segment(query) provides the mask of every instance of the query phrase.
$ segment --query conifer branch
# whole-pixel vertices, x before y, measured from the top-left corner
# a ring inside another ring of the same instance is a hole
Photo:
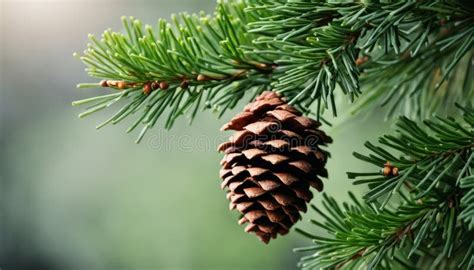
[[[323,205],[326,211],[321,211],[315,205],[311,206],[325,221],[313,219],[311,223],[328,232],[332,237],[324,237],[313,235],[300,229],[296,230],[313,241],[315,245],[294,249],[298,252],[310,252],[313,254],[302,257],[299,266],[304,269],[421,269],[427,265],[444,269],[452,269],[458,267],[465,269],[469,269],[474,266],[472,243],[467,239],[472,239],[472,232],[463,230],[462,225],[457,221],[458,209],[448,202],[432,198],[422,201],[414,201],[404,197],[399,206],[392,209],[379,210],[372,205],[359,202],[351,193],[352,205],[345,204],[341,207],[335,200],[325,195]]]
[[[347,173],[350,179],[358,178],[353,184],[368,184],[370,191],[365,195],[365,199],[371,202],[383,199],[382,208],[389,202],[391,196],[401,192],[403,187],[407,187],[409,192],[415,195],[418,200],[433,192],[442,193],[456,192],[462,179],[468,168],[473,165],[471,156],[474,151],[474,126],[472,120],[474,111],[466,108],[462,123],[452,118],[443,118],[436,115],[434,120],[425,120],[426,131],[414,122],[405,117],[401,117],[397,125],[398,136],[386,135],[379,139],[384,148],[375,145],[369,142],[364,145],[373,152],[368,155],[354,153],[355,157],[384,169],[375,172],[357,173]],[[398,158],[395,153],[402,153]]]
[[[229,108],[233,108],[247,92],[253,92],[253,97],[269,87],[272,73],[275,67],[271,59],[263,54],[248,56],[243,53],[240,46],[252,43],[253,38],[246,31],[246,24],[254,19],[250,15],[243,12],[243,3],[220,3],[214,17],[199,15],[190,15],[183,13],[173,17],[173,25],[160,19],[156,29],[148,25],[144,27],[139,20],[123,18],[126,35],[109,30],[105,31],[101,40],[97,40],[94,36],[90,36],[91,42],[81,59],[88,67],[87,72],[93,77],[104,79],[98,84],[80,84],[79,88],[100,87],[112,87],[113,93],[72,103],[76,105],[91,104],[90,108],[79,116],[83,117],[111,106],[123,100],[127,102],[116,114],[97,127],[100,128],[108,124],[117,124],[131,114],[138,114],[137,121],[128,129],[129,133],[139,126],[144,125],[137,142],[139,142],[147,130],[155,125],[161,114],[168,113],[165,127],[169,128],[179,116],[191,110],[191,120],[201,108],[213,108],[220,111],[221,115]]]
[[[253,32],[263,35],[258,41],[273,45],[277,51],[284,52],[283,59],[276,60],[285,73],[275,76],[274,88],[293,98],[292,103],[303,103],[307,108],[317,100],[317,110],[331,107],[335,115],[334,94],[337,84],[351,101],[362,94],[361,86],[365,93],[357,108],[362,109],[372,109],[374,105],[391,105],[387,115],[393,115],[396,109],[412,110],[416,116],[426,116],[440,107],[449,108],[455,101],[463,103],[466,97],[471,98],[473,94],[472,73],[472,46],[474,42],[471,33],[474,28],[474,19],[472,7],[460,8],[461,3],[457,1],[404,1],[382,3],[377,1],[347,2],[309,1],[302,0],[292,1],[277,1],[257,0],[249,10],[258,12],[260,16],[259,20],[250,24]],[[302,84],[300,88],[294,88],[298,83]]]
[[[178,117],[190,110],[191,120],[200,109],[211,108],[223,114],[227,109],[232,108],[249,92],[252,98],[264,90],[272,89],[283,94],[302,111],[319,115],[329,108],[336,115],[336,100],[338,86],[352,101],[362,95],[358,108],[371,108],[375,105],[391,105],[390,116],[398,109],[410,109],[418,116],[425,115],[442,107],[447,108],[455,101],[464,104],[473,97],[473,77],[474,10],[469,5],[460,9],[461,3],[456,0],[404,1],[389,3],[375,1],[351,2],[337,2],[306,0],[287,1],[243,0],[220,2],[214,16],[180,14],[173,17],[172,25],[161,19],[156,29],[150,26],[143,27],[140,21],[124,19],[126,34],[106,30],[101,41],[91,36],[91,42],[81,58],[91,76],[101,79],[101,83],[81,84],[80,87],[110,87],[117,92],[76,102],[73,105],[88,104],[92,106],[80,116],[86,116],[124,100],[126,104],[113,116],[98,127],[119,122],[133,114],[138,114],[137,119],[128,131],[143,126],[140,138],[164,114],[168,114],[165,127],[169,128]]]
[[[474,178],[472,174],[474,167],[474,109],[460,107],[464,114],[461,121],[454,118],[436,116],[434,120],[423,121],[427,129],[422,129],[419,125],[405,117],[401,117],[397,125],[398,136],[386,135],[379,139],[383,147],[367,142],[366,147],[372,152],[368,155],[354,153],[355,157],[378,167],[377,171],[358,173],[348,173],[350,179],[356,179],[355,184],[368,184],[369,190],[364,197],[365,203],[360,203],[352,194],[353,206],[345,204],[342,209],[333,199],[326,196],[323,204],[328,213],[315,209],[326,221],[311,221],[317,226],[329,232],[335,238],[327,238],[311,235],[300,230],[304,234],[312,238],[316,245],[297,250],[316,252],[312,255],[302,258],[301,266],[306,269],[326,269],[340,268],[353,269],[359,267],[372,269],[385,268],[392,269],[396,264],[398,268],[417,269],[427,264],[447,269],[458,267],[469,269],[474,266],[474,246],[472,245],[474,212],[472,205],[474,198]]]
[[[374,59],[363,66],[364,72],[361,78],[361,84],[367,85],[370,89],[360,102],[359,108],[366,109],[372,109],[373,105],[390,106],[386,115],[392,117],[397,111],[417,117],[428,117],[432,112],[437,110],[445,113],[452,112],[454,102],[474,99],[473,79],[474,53],[473,47],[474,43],[474,22],[472,18],[448,21],[442,18],[436,22],[427,22],[425,32],[418,32],[406,45],[406,49],[398,56],[393,53],[386,54]],[[375,104],[373,100],[380,100]],[[364,106],[370,103],[372,106]]]

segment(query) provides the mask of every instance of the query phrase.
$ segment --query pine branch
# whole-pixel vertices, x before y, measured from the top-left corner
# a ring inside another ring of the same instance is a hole
[[[440,269],[452,269],[457,266],[469,269],[474,265],[471,239],[473,233],[464,231],[459,233],[460,225],[456,220],[458,213],[456,208],[447,203],[430,198],[422,202],[416,202],[407,198],[397,207],[392,210],[386,208],[380,211],[371,205],[364,205],[355,198],[351,193],[352,205],[344,204],[342,207],[325,194],[323,204],[325,212],[313,207],[325,221],[311,220],[311,223],[328,232],[332,237],[323,237],[313,235],[301,230],[299,232],[313,240],[315,245],[294,249],[299,252],[311,252],[312,254],[302,258],[299,266],[304,269],[424,269],[429,266],[433,267],[440,266]],[[424,249],[428,245],[430,249]]]
[[[275,76],[274,88],[293,98],[292,103],[302,104],[307,108],[317,100],[317,112],[320,113],[321,101],[326,109],[331,107],[335,115],[334,94],[337,85],[352,100],[361,95],[360,84],[366,93],[358,108],[371,108],[375,105],[383,105],[391,104],[388,114],[393,115],[396,109],[415,110],[416,116],[423,116],[442,107],[449,108],[455,101],[465,104],[466,97],[472,97],[473,88],[471,72],[473,63],[471,59],[473,40],[471,34],[474,24],[473,7],[463,6],[459,1],[405,1],[380,3],[376,1],[352,2],[336,2],[303,0],[293,1],[277,1],[257,0],[252,8],[247,10],[259,12],[260,19],[250,24],[252,31],[264,36],[259,38],[259,42],[271,44],[284,58],[276,61],[285,74]],[[428,103],[427,110],[421,109]],[[443,88],[436,92],[431,89]],[[440,21],[438,26],[432,21]],[[449,102],[445,102],[449,92]],[[359,84],[359,72],[362,78]],[[456,81],[463,81],[461,85]]]
[[[306,269],[346,268],[353,269],[358,267],[373,269],[383,268],[392,269],[396,263],[398,268],[417,269],[430,266],[448,269],[459,266],[471,269],[474,265],[474,247],[472,243],[474,212],[472,205],[474,198],[474,179],[472,173],[474,166],[474,109],[460,108],[465,113],[461,121],[448,117],[444,118],[436,116],[434,120],[425,120],[426,131],[417,124],[405,117],[401,117],[397,126],[398,136],[387,135],[379,139],[383,147],[366,142],[367,147],[372,153],[368,155],[354,153],[357,158],[377,166],[379,170],[361,173],[348,173],[349,178],[356,179],[355,184],[368,184],[370,190],[365,196],[366,204],[359,203],[352,194],[353,206],[346,205],[342,208],[332,199],[326,196],[323,204],[329,214],[316,210],[322,216],[326,222],[312,221],[317,226],[327,231],[335,238],[320,237],[301,232],[313,239],[316,245],[300,249],[298,251],[315,251],[313,255],[302,258],[301,266]]]
[[[368,142],[365,146],[373,152],[368,155],[354,153],[355,157],[384,169],[375,172],[357,173],[348,173],[350,179],[358,178],[353,184],[369,184],[370,191],[364,196],[370,203],[383,199],[382,208],[387,204],[392,196],[400,192],[403,187],[407,187],[409,192],[416,194],[416,198],[420,199],[433,192],[443,194],[457,192],[460,182],[469,167],[473,165],[472,156],[474,149],[474,123],[472,119],[474,111],[470,109],[465,109],[465,114],[462,122],[449,117],[445,119],[436,115],[434,120],[424,120],[427,132],[421,128],[414,122],[405,117],[401,117],[397,125],[398,136],[386,135],[378,140],[385,148],[380,147]],[[401,153],[398,158],[395,153]]]
[[[398,56],[394,53],[385,54],[370,61],[363,66],[364,72],[361,78],[361,85],[367,85],[370,89],[360,102],[359,109],[372,109],[375,105],[388,106],[387,118],[393,116],[397,111],[420,118],[429,116],[433,111],[452,112],[453,107],[450,105],[458,102],[466,105],[465,101],[474,99],[473,77],[474,55],[472,48],[474,44],[474,20],[470,19],[448,21],[441,19],[438,23],[426,22],[427,26],[425,32],[418,32],[405,46],[405,50]],[[373,105],[366,107],[367,103]],[[372,101],[380,100],[376,103]]]
[[[130,132],[140,125],[144,125],[137,142],[139,142],[147,130],[154,126],[167,109],[168,116],[164,127],[170,128],[176,119],[187,111],[191,111],[191,120],[201,107],[219,109],[222,115],[227,109],[234,107],[247,92],[252,92],[254,96],[267,89],[274,66],[272,59],[263,54],[248,56],[243,53],[240,46],[252,43],[253,38],[246,32],[246,24],[254,19],[250,15],[242,12],[244,7],[242,2],[236,3],[220,3],[214,17],[199,15],[190,15],[183,13],[173,17],[173,25],[161,19],[156,29],[148,25],[144,28],[139,20],[122,18],[126,34],[109,31],[105,31],[101,40],[97,40],[94,36],[90,36],[91,42],[81,59],[88,67],[87,72],[93,77],[104,79],[100,84],[80,84],[79,88],[100,87],[109,87],[114,91],[110,94],[74,102],[74,105],[92,104],[88,110],[79,116],[83,117],[125,100],[126,104],[113,116],[97,127],[100,128],[108,124],[116,124],[133,114],[138,114],[136,122],[127,130]]]
[[[81,84],[80,87],[112,87],[112,93],[76,102],[73,105],[89,104],[90,108],[79,116],[83,117],[123,101],[125,105],[114,115],[98,127],[118,123],[133,114],[137,115],[136,120],[128,130],[130,132],[143,125],[138,142],[149,128],[155,126],[162,114],[168,114],[165,127],[169,128],[178,117],[189,111],[192,120],[200,109],[213,109],[222,115],[227,109],[232,108],[248,93],[252,93],[252,97],[269,88],[284,94],[293,105],[308,113],[313,112],[319,117],[327,108],[337,115],[335,98],[337,86],[353,101],[365,91],[359,107],[369,108],[376,103],[392,104],[389,114],[400,108],[413,108],[417,115],[424,115],[442,106],[449,109],[452,99],[464,104],[473,96],[473,67],[472,53],[474,21],[473,9],[455,0],[401,1],[393,3],[373,1],[355,2],[337,2],[306,0],[287,1],[244,0],[220,2],[214,16],[178,14],[170,25],[161,19],[156,29],[149,26],[143,27],[140,21],[124,19],[126,34],[106,30],[101,41],[91,35],[91,42],[81,59],[87,65],[90,76],[102,79],[101,83]]]

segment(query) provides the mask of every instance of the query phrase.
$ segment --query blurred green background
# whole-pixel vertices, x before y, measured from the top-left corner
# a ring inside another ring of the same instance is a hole
[[[0,269],[9,269],[294,269],[301,254],[292,253],[292,247],[312,244],[309,240],[293,232],[265,246],[237,225],[237,214],[228,211],[228,204],[218,178],[220,155],[213,150],[225,139],[218,128],[234,114],[230,112],[220,120],[210,112],[201,113],[191,127],[182,118],[170,132],[154,128],[140,145],[133,144],[137,134],[125,135],[126,124],[95,131],[94,126],[113,112],[100,113],[85,120],[76,118],[81,109],[70,107],[71,101],[99,94],[101,90],[79,90],[74,87],[78,82],[95,82],[86,76],[81,63],[72,57],[73,51],[81,52],[86,46],[88,33],[99,35],[106,28],[121,30],[120,19],[121,15],[132,15],[154,26],[157,19],[181,11],[193,12],[213,10],[214,0],[97,1],[89,0],[2,0],[0,4],[0,241]],[[347,199],[346,191],[363,192],[359,187],[353,187],[345,175],[346,171],[363,171],[362,163],[352,158],[352,151],[363,151],[363,142],[383,133],[387,127],[377,112],[363,119],[339,118],[333,128],[324,127],[336,141],[331,147],[332,157],[328,165],[330,174],[325,191],[342,202]],[[309,211],[297,226],[313,231],[308,222],[309,218],[317,218],[314,212]],[[316,196],[313,202],[318,205],[321,196]],[[344,102],[340,107],[350,106]]]

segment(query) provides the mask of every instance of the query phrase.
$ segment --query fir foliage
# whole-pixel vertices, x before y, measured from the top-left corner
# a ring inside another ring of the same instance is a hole
[[[233,108],[246,93],[251,92],[252,97],[269,88],[272,66],[265,64],[273,62],[263,55],[256,55],[249,56],[244,53],[241,46],[252,44],[253,36],[246,31],[248,23],[254,20],[250,14],[243,12],[244,3],[219,4],[214,17],[203,14],[191,15],[184,13],[173,16],[172,23],[168,23],[164,20],[159,20],[155,29],[147,24],[144,28],[140,21],[132,18],[122,18],[126,34],[106,30],[100,40],[90,34],[91,43],[80,59],[88,66],[87,71],[91,77],[125,82],[132,86],[126,89],[115,89],[114,93],[75,102],[72,105],[92,104],[80,117],[84,117],[90,114],[111,106],[123,100],[127,102],[116,114],[97,127],[100,128],[110,123],[117,124],[130,115],[137,114],[136,120],[128,130],[129,133],[140,125],[144,126],[137,141],[139,142],[147,130],[153,127],[166,110],[167,115],[165,127],[170,128],[176,118],[190,110],[191,119],[203,108],[213,108],[220,111],[221,116],[228,108]],[[145,84],[152,81],[165,82],[169,88],[147,94],[143,90]],[[79,84],[80,88],[100,87],[99,83],[93,84]]]
[[[332,268],[361,269],[391,269],[395,267],[405,269],[452,269],[456,267],[467,269],[474,267],[474,254],[473,233],[474,209],[472,203],[474,199],[474,109],[460,108],[464,113],[462,121],[449,117],[444,118],[436,116],[434,120],[424,120],[424,127],[402,116],[397,125],[398,136],[386,135],[379,139],[380,146],[367,142],[366,146],[371,152],[367,155],[354,153],[355,157],[376,166],[376,171],[360,173],[348,173],[349,178],[356,179],[354,184],[368,184],[369,190],[364,197],[364,202],[359,202],[352,194],[353,204],[338,205],[335,200],[326,196],[323,203],[326,213],[313,206],[319,214],[325,218],[325,222],[311,221],[317,226],[329,232],[333,237],[320,237],[301,232],[313,239],[315,245],[297,250],[315,252],[301,260],[301,266],[306,269]],[[385,173],[379,168],[387,167],[387,161],[393,173]]]
[[[472,88],[472,53],[474,26],[473,9],[456,1],[309,1],[305,0],[287,1],[277,1],[261,0],[253,8],[247,9],[260,11],[258,21],[250,24],[252,31],[266,36],[258,38],[258,42],[265,42],[273,47],[278,54],[284,53],[277,63],[286,72],[280,76],[275,76],[276,81],[273,85],[276,89],[293,98],[293,102],[298,104],[302,103],[308,106],[317,100],[319,106],[322,98],[325,109],[331,106],[335,115],[334,94],[337,85],[352,100],[361,94],[361,86],[366,92],[359,104],[359,108],[372,108],[368,105],[390,105],[388,115],[393,115],[397,108],[409,113],[410,109],[418,116],[429,114],[439,106],[448,106],[465,98],[474,98]],[[463,90],[454,92],[449,90],[456,87]],[[460,88],[459,81],[464,82]],[[458,72],[453,72],[460,66]],[[458,65],[461,61],[465,65]]]
[[[228,109],[234,107],[247,93],[250,99],[265,90],[272,89],[285,95],[293,105],[304,111],[318,116],[328,109],[337,115],[336,98],[342,91],[352,102],[360,96],[356,103],[357,110],[372,110],[374,106],[389,105],[388,116],[400,112],[424,117],[434,111],[451,110],[455,101],[464,104],[474,98],[473,81],[474,8],[469,3],[452,0],[406,1],[336,1],[302,0],[286,1],[246,0],[220,2],[213,16],[182,13],[174,16],[170,23],[160,19],[156,27],[142,25],[139,20],[123,18],[125,33],[106,30],[100,39],[90,36],[91,42],[80,59],[86,64],[89,75],[100,79],[122,81],[125,89],[113,86],[112,93],[75,102],[74,105],[89,105],[82,117],[124,101],[117,113],[98,127],[119,122],[131,115],[136,115],[129,132],[142,125],[140,139],[147,130],[155,126],[159,118],[166,114],[165,127],[170,128],[178,117],[188,112],[192,120],[201,109],[213,109],[221,115]],[[150,82],[165,83],[166,91],[143,91]],[[82,88],[99,87],[100,83],[78,85]]]

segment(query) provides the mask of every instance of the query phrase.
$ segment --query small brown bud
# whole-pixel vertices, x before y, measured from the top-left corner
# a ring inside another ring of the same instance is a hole
[[[208,81],[209,79],[206,75],[200,74],[197,76],[197,80],[200,81]]]
[[[151,84],[149,83],[145,83],[147,84],[144,84],[143,88],[143,92],[145,95],[149,95],[151,93],[152,89]]]
[[[161,82],[160,81],[159,86],[161,90],[165,90],[169,88],[169,84],[166,82]]]
[[[393,166],[388,160],[384,165],[384,167],[394,168],[393,167]]]
[[[100,82],[100,86],[103,87],[108,87],[109,86],[107,80],[103,80]]]
[[[120,81],[117,83],[117,87],[120,89],[124,89],[128,86],[127,85],[124,81]]]
[[[108,80],[107,83],[108,86],[111,87],[117,87],[117,81]]]
[[[180,85],[181,88],[183,89],[187,89],[189,86],[189,81],[185,80],[183,80]]]
[[[369,59],[369,57],[367,56],[362,56],[358,58],[357,59],[355,63],[357,66],[360,66],[366,63]]]
[[[156,81],[155,81],[151,83],[151,86],[152,90],[156,90],[159,89],[159,83]]]
[[[393,176],[398,176],[399,174],[399,168],[395,167],[394,166],[391,172]]]
[[[383,170],[383,175],[386,176],[390,176],[391,174],[391,168],[387,167],[384,167]]]
[[[264,63],[257,63],[255,66],[260,69],[264,69],[268,67],[268,65]]]

